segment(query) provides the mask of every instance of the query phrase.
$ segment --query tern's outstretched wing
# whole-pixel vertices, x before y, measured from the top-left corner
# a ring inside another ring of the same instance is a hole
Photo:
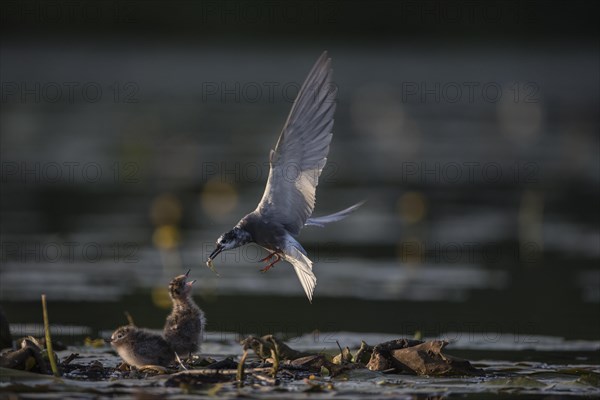
[[[313,212],[315,201],[315,194],[321,172],[325,165],[332,136],[333,117],[336,106],[335,101],[337,91],[331,82],[332,73],[330,60],[325,51],[317,61],[303,84],[293,105],[275,148],[270,155],[270,171],[264,194],[257,208],[258,212],[268,220],[282,224],[286,230],[295,235],[299,232]]]

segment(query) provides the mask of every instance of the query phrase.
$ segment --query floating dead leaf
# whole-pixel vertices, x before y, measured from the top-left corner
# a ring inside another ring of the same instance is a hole
[[[30,337],[26,337],[21,340],[21,348],[17,350],[4,352],[0,356],[0,367],[26,371],[39,372],[46,374],[52,373],[47,362],[47,357],[44,356],[46,350],[41,347],[39,342],[36,338]]]
[[[374,347],[369,361],[366,367],[373,371],[377,371],[398,370],[395,372],[402,372],[409,373],[413,372],[408,368],[397,360],[394,359],[391,353],[394,350],[415,346],[424,342],[414,340],[404,339],[400,339],[382,343]]]
[[[321,355],[314,354],[298,358],[290,362],[290,365],[303,368],[312,371],[316,371],[318,372],[324,367],[328,369],[331,373],[331,365],[335,365],[328,361],[325,356]]]
[[[483,371],[474,367],[467,361],[444,354],[442,351],[448,344],[448,342],[438,340],[423,342],[415,340],[404,339],[400,339],[376,345],[374,349],[370,360],[366,367],[373,371],[390,371],[398,373],[405,373],[421,375],[446,376],[451,375],[482,375]]]

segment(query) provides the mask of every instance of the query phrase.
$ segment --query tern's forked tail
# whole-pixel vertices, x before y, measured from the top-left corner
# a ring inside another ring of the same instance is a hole
[[[307,219],[305,226],[316,226],[323,227],[329,223],[338,221],[343,219],[364,204],[364,201],[362,201],[345,209],[329,215],[318,217],[312,217]]]

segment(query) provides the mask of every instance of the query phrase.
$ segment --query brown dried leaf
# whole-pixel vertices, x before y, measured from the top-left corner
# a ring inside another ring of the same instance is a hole
[[[481,375],[482,371],[472,366],[468,361],[444,354],[442,351],[448,344],[448,342],[437,340],[425,342],[403,339],[382,343],[374,348],[373,353],[367,367],[374,371],[394,370],[397,373],[407,373],[421,375]]]

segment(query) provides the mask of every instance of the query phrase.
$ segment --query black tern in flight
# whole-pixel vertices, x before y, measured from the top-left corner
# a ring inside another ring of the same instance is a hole
[[[292,264],[310,302],[317,282],[312,269],[312,263],[303,247],[296,238],[303,227],[310,225],[322,227],[326,224],[343,219],[363,203],[359,203],[333,214],[321,217],[311,218],[315,203],[315,194],[319,177],[326,163],[331,140],[337,90],[332,84],[331,60],[325,51],[317,61],[300,89],[274,150],[270,151],[270,171],[263,197],[255,210],[243,217],[233,229],[218,238],[215,249],[208,258],[207,265],[213,270],[212,260],[222,251],[232,249],[250,243],[255,243],[269,251],[269,255],[260,261],[271,262],[260,271],[265,272],[282,259]]]

